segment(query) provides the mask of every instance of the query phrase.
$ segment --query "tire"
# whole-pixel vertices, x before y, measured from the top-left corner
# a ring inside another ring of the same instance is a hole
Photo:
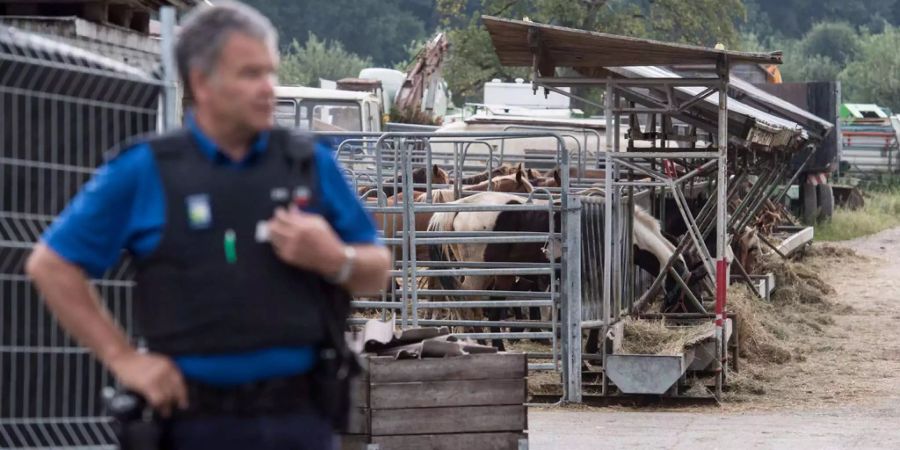
[[[817,186],[817,197],[819,209],[819,213],[818,218],[820,222],[827,222],[831,220],[833,213],[835,200],[832,186],[829,184],[821,184]]]
[[[802,187],[801,191],[802,197],[802,221],[807,225],[815,225],[818,214],[818,202],[817,187],[809,183],[805,183]]]

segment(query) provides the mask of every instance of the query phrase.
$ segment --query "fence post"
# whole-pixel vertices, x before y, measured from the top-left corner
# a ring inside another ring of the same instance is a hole
[[[562,307],[563,311],[563,352],[564,401],[570,403],[582,403],[581,369],[582,357],[581,323],[582,315],[582,298],[581,265],[582,246],[581,223],[581,200],[576,196],[570,196],[568,208],[562,212],[567,216],[563,239],[563,265],[564,275]]]
[[[160,11],[161,33],[161,58],[163,73],[164,88],[163,95],[163,131],[169,131],[178,127],[177,108],[177,99],[178,95],[175,57],[174,52],[174,48],[176,16],[174,7],[162,7]]]

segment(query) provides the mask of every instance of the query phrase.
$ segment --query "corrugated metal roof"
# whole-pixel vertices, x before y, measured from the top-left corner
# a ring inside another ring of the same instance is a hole
[[[725,55],[730,63],[750,63],[782,64],[781,52],[765,53],[754,53],[719,50],[696,46],[670,43],[575,29],[544,24],[486,16],[481,17],[490,35],[497,54],[502,64],[508,66],[531,66],[533,61],[532,47],[529,42],[529,33],[532,29],[539,34],[544,54],[556,67],[600,67],[668,65],[679,64],[714,64]]]
[[[730,80],[730,87],[739,91],[745,95],[762,104],[789,117],[794,115],[796,120],[804,120],[821,127],[826,131],[832,128],[833,124],[793,104],[767,92],[766,92],[739,78],[733,77]]]
[[[787,119],[758,109],[729,97],[728,102],[728,111],[731,116],[736,114],[742,118],[741,123],[750,124],[750,128],[742,130],[729,126],[729,133],[751,143],[769,146],[779,146],[788,145],[794,137],[799,137],[806,141],[810,138],[806,128],[795,122]],[[664,68],[652,66],[609,67],[609,71],[626,78],[683,78],[677,74]],[[710,117],[713,117],[718,108],[718,96],[712,95],[707,97],[701,102],[691,107],[692,109],[701,108],[710,112]],[[699,95],[706,88],[700,87],[688,87],[680,86],[674,88],[678,96],[683,99]],[[710,131],[715,132],[715,122],[709,122],[707,127]]]

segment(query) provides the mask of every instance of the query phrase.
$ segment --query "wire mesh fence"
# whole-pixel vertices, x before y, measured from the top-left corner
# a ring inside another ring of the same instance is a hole
[[[160,83],[141,71],[88,52],[10,28],[0,28],[0,184],[0,378],[0,448],[113,447],[114,439],[103,414],[99,396],[102,387],[112,384],[110,377],[84,348],[74,343],[49,314],[24,273],[25,259],[43,232],[103,162],[103,151],[130,137],[157,130]],[[132,283],[127,259],[101,279],[94,281],[107,307],[126,329],[131,329]]]

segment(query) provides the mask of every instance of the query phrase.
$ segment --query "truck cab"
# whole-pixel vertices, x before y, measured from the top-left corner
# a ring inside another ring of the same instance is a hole
[[[364,92],[294,86],[279,86],[275,88],[277,103],[275,115],[276,121],[279,125],[311,132],[353,133],[360,132],[380,132],[382,128],[381,120],[383,112],[379,98],[371,92]],[[329,137],[335,146],[342,141],[342,137]]]

